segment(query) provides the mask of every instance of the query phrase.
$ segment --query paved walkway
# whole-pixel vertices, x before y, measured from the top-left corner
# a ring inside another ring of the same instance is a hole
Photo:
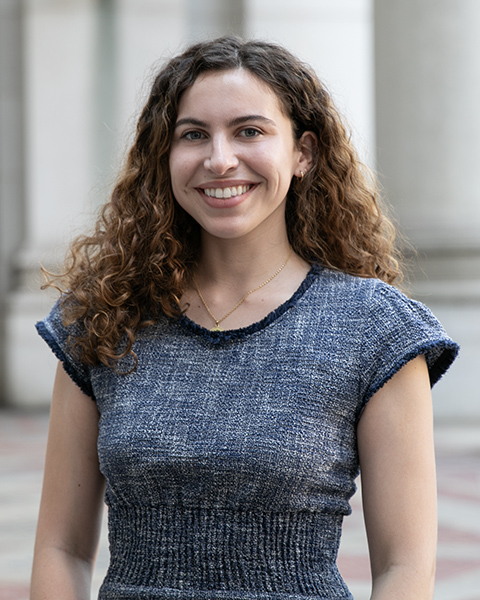
[[[439,537],[437,578],[435,600],[480,600],[480,427],[471,426],[462,428],[438,427],[436,435],[438,466],[439,508]],[[0,600],[27,600],[36,520],[41,486],[48,418],[45,414],[31,414],[0,411]],[[357,600],[368,600],[370,587],[367,551],[359,498],[357,494],[353,500],[354,515],[346,519],[339,561],[341,571]],[[106,533],[104,528],[94,582],[94,599],[107,565]]]

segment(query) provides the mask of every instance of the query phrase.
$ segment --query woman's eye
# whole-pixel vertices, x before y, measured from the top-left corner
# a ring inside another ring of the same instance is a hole
[[[181,136],[181,137],[188,140],[194,141],[202,139],[204,137],[202,133],[198,131],[189,131],[185,133]]]
[[[256,135],[260,135],[260,133],[257,129],[253,128],[246,128],[242,130],[241,134],[245,137],[252,138],[258,136]]]

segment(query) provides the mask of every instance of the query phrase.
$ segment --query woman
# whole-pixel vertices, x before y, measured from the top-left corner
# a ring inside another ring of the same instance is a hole
[[[391,285],[401,275],[393,248],[393,228],[379,210],[374,188],[364,173],[330,97],[311,71],[285,50],[272,44],[224,38],[196,45],[169,62],[156,77],[122,175],[93,235],[76,240],[64,282],[68,290],[38,329],[62,363],[56,377],[32,582],[32,598],[88,598],[104,491],[108,506],[111,561],[99,598],[225,599],[352,598],[335,565],[342,524],[360,467],[373,579],[372,600],[432,598],[435,548],[435,485],[430,388],[454,360],[457,348],[425,306],[408,299]]]

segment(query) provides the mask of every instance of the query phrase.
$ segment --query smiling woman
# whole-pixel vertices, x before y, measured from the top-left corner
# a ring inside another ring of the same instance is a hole
[[[170,61],[158,74],[138,123],[136,138],[118,182],[92,234],[74,241],[65,272],[48,282],[66,289],[48,317],[36,326],[61,362],[54,387],[49,440],[32,580],[32,598],[88,598],[103,492],[109,508],[110,567],[98,596],[102,599],[225,600],[352,599],[335,563],[343,523],[360,469],[373,579],[372,600],[431,599],[435,552],[435,486],[430,389],[449,367],[458,349],[426,306],[409,299],[391,284],[401,279],[392,226],[380,208],[373,182],[360,162],[330,97],[311,69],[278,45],[223,37],[193,46]]]

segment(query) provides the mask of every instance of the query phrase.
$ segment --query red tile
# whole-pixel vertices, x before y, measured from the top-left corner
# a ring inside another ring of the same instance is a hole
[[[28,600],[29,596],[29,586],[24,584],[6,583],[0,582],[0,600]]]

